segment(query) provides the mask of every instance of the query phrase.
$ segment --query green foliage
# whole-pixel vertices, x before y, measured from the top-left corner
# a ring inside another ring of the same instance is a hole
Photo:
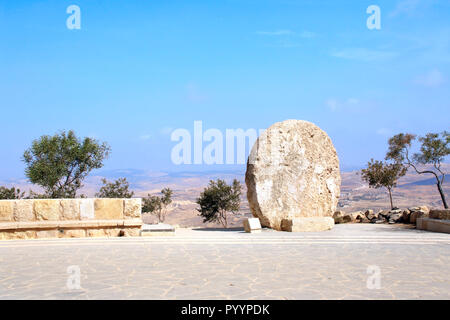
[[[238,212],[240,207],[241,185],[238,180],[234,179],[232,185],[228,185],[224,180],[219,179],[216,181],[211,180],[208,186],[200,195],[196,202],[200,207],[198,210],[203,218],[203,222],[220,222],[226,229],[227,225],[227,213],[231,212],[234,213]]]
[[[420,137],[419,140],[421,142],[420,153],[414,154],[414,159],[417,163],[424,164],[431,164],[436,167],[442,162],[444,161],[445,157],[450,154],[450,133],[446,131],[441,133],[442,139],[440,139],[439,134],[433,133],[429,133],[424,137]]]
[[[1,186],[0,187],[0,200],[9,200],[20,199],[24,198],[25,192],[21,192],[20,189],[16,189],[15,187],[8,188]]]
[[[96,197],[103,198],[131,198],[135,193],[129,190],[129,184],[126,178],[120,178],[113,182],[110,182],[105,179],[102,179],[103,186],[100,189],[99,193],[96,194]]]
[[[420,142],[420,152],[410,155],[410,151],[412,144],[416,139],[416,136],[411,134],[399,134],[389,139],[389,150],[386,156],[386,159],[391,159],[398,163],[414,169],[419,174],[429,173],[435,176],[438,190],[440,194],[445,209],[449,208],[448,207],[442,187],[445,177],[445,172],[441,169],[441,164],[450,153],[450,133],[445,131],[440,134],[436,133],[429,133],[423,137],[419,137],[418,141]],[[417,167],[418,164],[425,165],[432,165],[432,168],[421,170]]]
[[[152,196],[148,193],[148,197],[143,199],[143,203],[142,210],[143,214],[148,212],[154,214],[158,217],[158,222],[164,222],[167,214],[167,206],[172,202],[172,198],[173,192],[170,188],[165,188],[161,190],[162,197],[156,196]]]
[[[409,150],[411,147],[412,143],[416,138],[416,136],[412,134],[405,134],[401,133],[389,139],[388,143],[389,145],[389,149],[386,156],[386,160],[392,160],[399,163],[403,163],[409,159]]]
[[[53,136],[43,136],[32,142],[32,146],[24,152],[23,159],[26,165],[25,172],[30,181],[43,187],[48,198],[74,198],[78,189],[82,187],[82,182],[91,170],[101,168],[104,160],[109,156],[110,148],[106,143],[101,143],[94,139],[90,138],[78,139],[73,131],[65,132],[64,131]]]
[[[402,164],[397,162],[393,163],[388,163],[376,160],[371,159],[368,163],[366,169],[361,170],[361,176],[364,181],[368,182],[370,188],[377,188],[386,187],[388,190],[390,198],[391,208],[393,208],[392,196],[391,191],[397,184],[398,179],[406,174],[408,168]]]

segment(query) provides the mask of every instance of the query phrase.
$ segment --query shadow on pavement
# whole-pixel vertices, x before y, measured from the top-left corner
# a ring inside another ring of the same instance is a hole
[[[191,230],[196,231],[228,231],[233,232],[240,231],[244,231],[244,228],[242,227],[235,227],[227,228],[211,227],[207,227],[205,228],[196,228]]]

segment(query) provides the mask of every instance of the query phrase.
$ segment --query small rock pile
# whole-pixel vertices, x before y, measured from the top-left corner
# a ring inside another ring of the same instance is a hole
[[[399,223],[412,224],[416,224],[417,218],[425,218],[429,216],[430,211],[427,206],[422,206],[418,207],[413,207],[406,209],[402,209],[396,208],[389,210],[381,210],[375,213],[374,210],[369,209],[364,212],[360,211],[348,213],[341,211],[336,211],[333,216],[335,224],[350,223],[387,223],[392,224]]]

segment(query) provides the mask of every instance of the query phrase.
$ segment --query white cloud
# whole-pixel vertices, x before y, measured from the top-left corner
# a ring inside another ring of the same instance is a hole
[[[160,130],[160,133],[163,135],[170,135],[174,129],[171,127],[166,126],[164,127]]]
[[[325,103],[328,108],[333,112],[338,111],[353,111],[358,109],[360,105],[360,100],[356,98],[350,97],[352,98],[345,99],[341,101],[337,99],[333,98],[329,98]]]
[[[391,17],[393,17],[404,14],[410,16],[414,14],[419,8],[421,6],[425,3],[421,0],[403,0],[398,2],[394,10],[388,14]],[[428,4],[432,1],[428,0]]]
[[[316,33],[308,31],[304,31],[302,32],[298,35],[302,38],[312,38],[316,37]]]
[[[151,137],[151,135],[149,134],[145,134],[143,135],[142,135],[138,138],[141,140],[146,141],[150,139]]]
[[[414,82],[417,84],[427,87],[436,87],[442,84],[445,80],[442,74],[439,70],[435,69],[433,69],[426,74],[416,77]]]
[[[359,100],[355,98],[351,98],[347,99],[347,104],[351,105],[355,105],[359,104]]]
[[[332,56],[339,58],[347,59],[352,60],[357,60],[367,62],[371,61],[384,60],[390,59],[395,57],[398,55],[396,52],[376,50],[372,50],[364,48],[350,48],[344,49],[338,51],[336,50],[331,53]]]
[[[326,101],[327,108],[328,107],[331,111],[335,111],[337,110],[339,106],[339,103],[336,99],[332,98],[331,98]]]

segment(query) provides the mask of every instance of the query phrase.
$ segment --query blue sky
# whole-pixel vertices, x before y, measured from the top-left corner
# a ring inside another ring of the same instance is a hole
[[[79,136],[93,136],[110,144],[113,152],[104,169],[132,168],[158,171],[189,170],[211,170],[216,167],[176,166],[171,163],[170,152],[175,143],[169,140],[171,129],[182,128],[192,130],[194,120],[202,120],[204,129],[266,128],[275,122],[293,118],[312,121],[330,134],[344,169],[363,165],[371,158],[383,159],[389,135],[405,131],[419,134],[449,130],[450,90],[450,0],[348,1],[271,1],[267,0],[199,1],[19,1],[0,0],[0,96],[1,120],[0,179],[23,177],[22,153],[34,139],[44,134],[53,134],[63,129],[74,129]],[[66,8],[73,3],[81,8],[81,30],[68,30]],[[368,30],[366,7],[375,4],[381,8],[381,30]]]

